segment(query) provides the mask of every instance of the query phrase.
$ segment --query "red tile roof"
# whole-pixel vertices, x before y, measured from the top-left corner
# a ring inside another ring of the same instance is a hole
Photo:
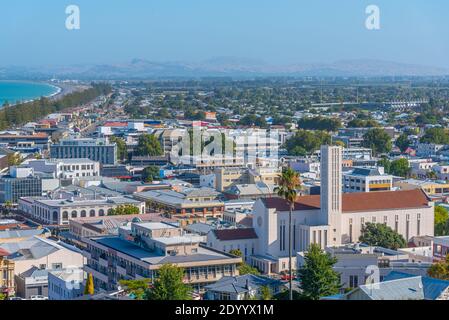
[[[424,192],[420,189],[415,189],[413,190],[397,191],[375,192],[345,193],[342,198],[343,202],[343,212],[362,212],[383,210],[427,207],[430,200]],[[313,195],[311,196],[302,196],[298,197],[295,206],[295,211],[302,210],[320,210],[320,195]],[[271,208],[275,208],[279,211],[289,211],[289,205],[285,200],[275,197],[277,198],[270,198],[262,199],[266,207]]]
[[[252,228],[246,228],[244,229],[227,229],[213,230],[214,233],[217,239],[224,241],[233,240],[253,239],[257,239],[258,238],[256,233],[254,229]]]

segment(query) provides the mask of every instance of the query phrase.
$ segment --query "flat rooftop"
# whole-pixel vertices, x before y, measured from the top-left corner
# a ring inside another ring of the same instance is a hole
[[[222,253],[199,246],[197,254],[185,255],[169,256],[156,254],[156,253],[149,250],[146,250],[129,241],[124,240],[116,236],[112,237],[108,237],[92,238],[91,240],[109,248],[130,256],[134,258],[152,265],[166,264],[169,263],[174,264],[196,262],[207,261],[209,262],[221,260],[233,260],[231,262],[236,259]]]

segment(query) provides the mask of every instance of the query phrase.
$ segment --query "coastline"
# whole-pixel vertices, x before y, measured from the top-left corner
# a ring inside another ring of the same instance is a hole
[[[35,81],[29,80],[31,81],[23,80],[1,80],[0,82],[11,83],[15,82],[18,83],[22,83],[35,84],[46,85],[55,89],[53,93],[47,95],[36,97],[33,99],[24,100],[18,103],[10,103],[9,105],[10,107],[18,105],[32,102],[38,100],[42,97],[44,97],[53,101],[57,100],[61,98],[70,93],[81,90],[81,86],[66,84],[63,85],[51,83],[50,81]],[[0,104],[0,109],[4,108]]]

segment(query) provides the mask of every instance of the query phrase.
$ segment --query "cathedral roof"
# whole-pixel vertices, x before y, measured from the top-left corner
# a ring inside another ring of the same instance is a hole
[[[424,192],[420,189],[413,189],[415,190],[396,191],[374,192],[346,193],[342,194],[343,212],[364,212],[398,209],[406,209],[428,207],[430,200]],[[309,196],[299,196],[295,203],[295,211],[308,210],[320,210],[320,195],[311,195]],[[284,199],[276,197],[271,198],[266,198],[262,200],[267,208],[274,208],[279,211],[289,211],[289,205]]]

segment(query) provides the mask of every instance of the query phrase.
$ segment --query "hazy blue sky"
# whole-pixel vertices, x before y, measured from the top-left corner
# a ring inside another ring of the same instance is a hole
[[[449,1],[444,0],[215,0],[3,0],[0,4],[0,65],[78,64],[83,63],[107,63],[126,62],[134,58],[141,58],[158,61],[199,61],[219,56],[247,57],[277,64],[321,62],[330,62],[343,59],[378,59],[445,67],[449,67]],[[371,4],[377,4],[381,10],[381,31],[370,31],[365,28],[365,7]],[[71,4],[77,4],[81,10],[81,30],[69,31],[65,28],[65,7]]]

